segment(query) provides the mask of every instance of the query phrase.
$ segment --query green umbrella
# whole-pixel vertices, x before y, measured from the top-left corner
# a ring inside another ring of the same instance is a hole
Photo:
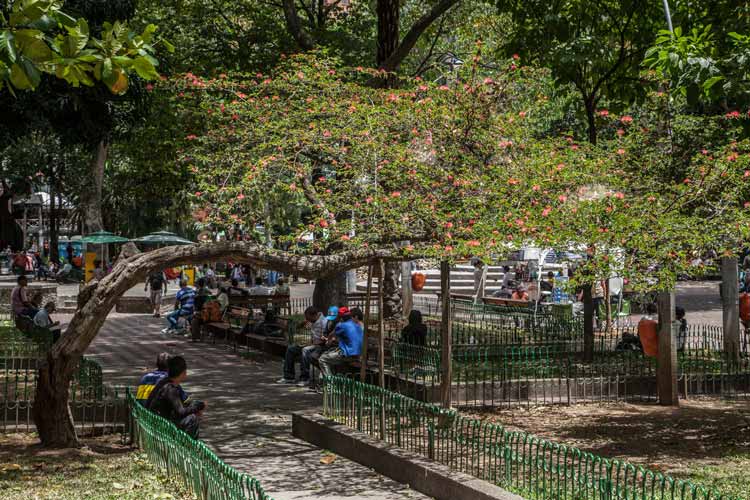
[[[162,245],[186,245],[193,244],[193,242],[170,232],[164,231],[159,231],[131,240],[140,243]]]
[[[85,236],[80,240],[84,243],[91,244],[101,244],[120,243],[124,243],[130,240],[123,237],[117,236],[112,233],[105,231],[99,231]]]

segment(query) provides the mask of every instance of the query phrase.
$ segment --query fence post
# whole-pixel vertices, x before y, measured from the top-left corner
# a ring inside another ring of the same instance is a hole
[[[452,364],[452,335],[450,289],[450,263],[447,261],[441,261],[441,268],[442,318],[441,325],[441,370],[442,374],[441,389],[441,399],[443,407],[447,408],[451,408]]]
[[[434,425],[431,420],[428,424],[428,452],[427,454],[429,459],[434,460],[435,458],[435,432]]]
[[[361,357],[360,380],[361,382],[365,382],[366,376],[368,356],[369,336],[369,326],[370,322],[372,282],[373,267],[368,265],[368,271],[365,308],[364,319],[364,329],[362,353]]]
[[[659,404],[663,406],[679,406],[679,396],[677,384],[677,354],[674,330],[674,293],[670,290],[665,292],[659,292],[657,297],[659,320],[657,369],[657,383]]]
[[[592,295],[592,284],[585,284],[583,287],[584,323],[583,327],[584,341],[584,360],[587,362],[592,362],[594,355],[594,316],[595,314]]]
[[[725,256],[721,258],[721,294],[723,314],[723,336],[724,350],[731,359],[739,360],[740,344],[739,305],[738,288],[738,262],[736,257]]]
[[[381,389],[380,426],[380,432],[381,440],[385,440],[386,431],[385,428],[386,422],[385,397],[384,358],[384,352],[385,348],[384,339],[384,312],[383,308],[384,296],[385,266],[384,262],[381,258],[378,263],[379,268],[378,289],[378,324],[379,346],[378,350],[379,356],[379,385]]]

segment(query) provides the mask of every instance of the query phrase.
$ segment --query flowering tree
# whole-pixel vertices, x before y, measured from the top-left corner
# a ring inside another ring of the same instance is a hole
[[[631,117],[600,114],[621,130],[603,147],[577,143],[571,138],[539,139],[535,134],[549,101],[534,69],[518,69],[512,62],[494,77],[478,77],[471,67],[456,86],[435,86],[418,80],[398,89],[375,89],[363,84],[373,76],[368,70],[341,68],[335,60],[300,55],[285,62],[275,74],[205,79],[190,74],[159,84],[161,91],[173,94],[185,129],[179,160],[194,172],[199,186],[191,198],[198,221],[217,230],[273,223],[282,206],[292,206],[305,216],[287,224],[287,233],[274,235],[283,251],[257,242],[219,242],[163,249],[120,259],[110,275],[86,287],[79,296],[79,307],[66,333],[53,349],[40,373],[34,414],[41,439],[48,444],[72,444],[76,439],[67,409],[67,387],[76,364],[120,295],[153,270],[176,264],[225,259],[318,278],[382,260],[395,261],[425,256],[447,259],[476,255],[488,260],[526,243],[550,246],[588,245],[596,249],[581,275],[586,281],[618,272],[636,282],[667,289],[680,271],[688,267],[690,251],[718,244],[720,251],[746,235],[750,144],[736,143],[724,150],[703,154],[690,165],[687,177],[669,181],[660,171],[661,134],[639,128]],[[394,242],[410,240],[409,246],[395,248]],[[315,235],[314,242],[302,243],[307,234]]]

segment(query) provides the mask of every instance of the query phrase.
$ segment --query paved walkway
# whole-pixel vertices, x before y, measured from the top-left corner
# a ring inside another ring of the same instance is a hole
[[[266,489],[276,500],[312,498],[326,500],[353,498],[367,500],[423,499],[427,497],[355,463],[339,457],[330,465],[321,464],[324,451],[291,436],[291,412],[299,410],[317,411],[323,402],[320,395],[301,388],[279,385],[274,382],[281,376],[281,361],[258,353],[246,360],[219,345],[210,345],[162,336],[159,332],[165,322],[145,315],[124,315],[112,313],[86,354],[101,361],[105,374],[105,381],[114,384],[135,384],[141,374],[151,368],[158,353],[164,351],[185,356],[188,362],[188,378],[185,387],[193,396],[208,403],[201,436],[227,463],[258,478]]]

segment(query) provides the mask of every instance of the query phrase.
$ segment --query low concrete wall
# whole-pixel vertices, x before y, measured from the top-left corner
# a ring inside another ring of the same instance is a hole
[[[463,473],[452,471],[447,467],[401,449],[378,441],[364,434],[325,418],[319,414],[293,413],[293,435],[308,442],[359,463],[399,482],[407,484],[413,489],[438,500],[524,500],[520,497],[496,486]]]
[[[115,310],[119,313],[140,314],[149,314],[153,312],[152,306],[148,296],[122,296],[117,301]],[[162,309],[167,306],[172,307],[175,300],[175,293],[170,293],[162,297]]]
[[[57,302],[57,284],[45,282],[41,282],[30,282],[27,288],[27,295],[28,299],[42,306],[50,301],[54,302],[59,306]],[[16,286],[15,283],[4,283],[0,285],[0,313],[5,314],[10,314],[11,310],[11,294],[14,287]]]

